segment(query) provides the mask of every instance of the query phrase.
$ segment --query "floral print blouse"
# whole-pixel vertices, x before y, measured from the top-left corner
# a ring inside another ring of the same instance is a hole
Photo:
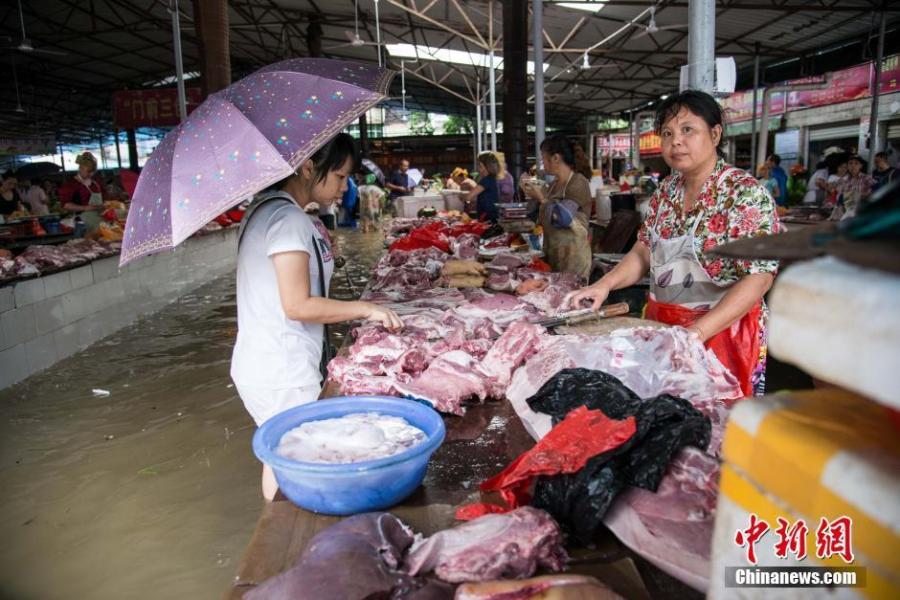
[[[776,273],[778,261],[725,259],[706,256],[704,251],[734,240],[778,233],[781,229],[777,215],[775,202],[768,191],[752,176],[744,170],[733,170],[716,185],[720,177],[729,167],[720,157],[710,176],[704,184],[691,211],[685,214],[683,208],[683,180],[677,171],[663,180],[650,199],[648,216],[639,233],[639,241],[650,247],[650,229],[655,229],[662,238],[667,239],[688,234],[698,218],[703,218],[696,230],[695,249],[699,262],[714,281],[722,286],[734,283],[746,275],[758,273]]]

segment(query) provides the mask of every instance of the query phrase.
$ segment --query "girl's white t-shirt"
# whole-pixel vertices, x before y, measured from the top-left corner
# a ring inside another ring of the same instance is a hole
[[[243,233],[238,252],[237,285],[238,334],[232,357],[231,376],[236,384],[265,389],[281,389],[313,385],[321,383],[320,367],[324,330],[323,325],[292,320],[285,315],[281,303],[272,257],[279,253],[300,251],[309,254],[310,290],[312,296],[324,296],[319,279],[319,270],[313,245],[317,243],[322,258],[326,291],[334,270],[333,254],[329,243],[317,229],[308,215],[285,194],[287,201],[271,200],[255,210]]]

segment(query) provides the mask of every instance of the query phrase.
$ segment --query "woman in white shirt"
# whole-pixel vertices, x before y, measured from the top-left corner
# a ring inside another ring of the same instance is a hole
[[[239,244],[237,278],[238,333],[231,364],[231,376],[247,409],[258,425],[278,413],[290,408],[315,401],[321,389],[320,363],[322,359],[325,324],[363,319],[378,322],[392,331],[403,327],[399,317],[391,310],[369,302],[331,300],[326,296],[334,265],[332,248],[303,210],[306,205],[315,201],[320,207],[333,204],[347,188],[347,178],[353,173],[357,157],[355,143],[350,135],[340,134],[298,168],[296,172],[258,197],[245,218]],[[270,500],[278,489],[272,471],[266,466],[263,470],[263,495]]]

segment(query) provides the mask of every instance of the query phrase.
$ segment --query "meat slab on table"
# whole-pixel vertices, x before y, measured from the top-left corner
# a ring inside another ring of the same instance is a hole
[[[441,580],[454,583],[530,577],[539,567],[558,572],[564,568],[568,558],[563,546],[563,540],[560,528],[550,515],[541,510],[526,506],[504,514],[490,514],[453,528],[441,531],[428,538],[416,540],[404,561],[404,570],[412,575],[434,572]]]

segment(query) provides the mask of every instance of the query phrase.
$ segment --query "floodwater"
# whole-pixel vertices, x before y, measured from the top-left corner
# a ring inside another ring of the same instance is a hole
[[[250,449],[254,426],[227,376],[237,323],[233,275],[207,284],[164,309],[11,388],[0,391],[0,540],[0,597],[22,599],[91,598],[219,598],[229,586],[260,512],[259,465]],[[345,299],[358,297],[381,250],[382,235],[341,231],[335,236],[349,262],[334,274],[332,296]],[[347,327],[335,329],[332,341],[340,345]]]

